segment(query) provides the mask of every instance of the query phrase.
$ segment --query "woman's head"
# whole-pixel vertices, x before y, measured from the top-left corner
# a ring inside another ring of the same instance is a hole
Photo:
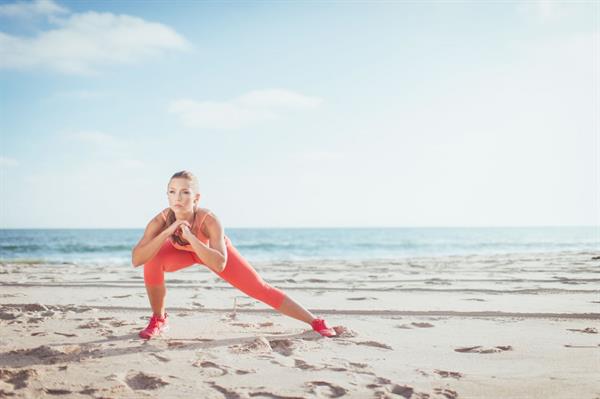
[[[169,206],[173,212],[187,212],[192,211],[197,208],[200,198],[199,185],[196,176],[190,172],[185,170],[176,173],[172,176],[168,184],[167,191]]]

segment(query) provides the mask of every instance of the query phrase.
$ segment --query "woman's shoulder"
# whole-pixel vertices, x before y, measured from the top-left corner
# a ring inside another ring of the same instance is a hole
[[[197,210],[196,217],[199,221],[203,221],[210,218],[208,217],[210,216],[215,217],[214,213],[209,209],[207,208],[202,208],[198,207]]]
[[[154,220],[162,222],[166,222],[168,214],[170,208],[168,207],[162,210],[153,217],[153,221]]]
[[[197,216],[196,217],[197,222],[195,222],[200,224],[200,229],[207,238],[209,235],[208,228],[218,221],[216,216],[210,209],[206,208],[198,208]]]

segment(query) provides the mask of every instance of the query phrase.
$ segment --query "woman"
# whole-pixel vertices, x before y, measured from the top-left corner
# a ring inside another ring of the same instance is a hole
[[[164,281],[164,272],[172,272],[196,264],[203,264],[232,285],[248,295],[265,303],[281,313],[310,324],[315,331],[324,336],[331,337],[336,335],[335,329],[328,327],[323,319],[314,317],[311,313],[280,290],[266,283],[238,252],[224,232],[223,228],[219,220],[211,211],[198,207],[200,196],[198,182],[195,176],[186,170],[173,174],[168,185],[168,193],[169,207],[158,214],[148,223],[143,236],[132,252],[132,262],[135,268],[144,264],[144,280],[153,314],[147,327],[139,333],[141,338],[149,339],[168,329],[167,315],[164,302],[166,291]]]

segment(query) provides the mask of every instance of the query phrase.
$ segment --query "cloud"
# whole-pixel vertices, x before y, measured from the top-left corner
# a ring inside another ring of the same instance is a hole
[[[0,68],[22,69],[41,68],[49,68],[66,74],[96,74],[98,68],[105,65],[130,64],[152,57],[160,55],[169,50],[188,50],[190,46],[185,39],[169,27],[159,23],[149,22],[137,17],[107,13],[87,12],[72,14],[63,19],[56,18],[52,21],[58,28],[45,31],[34,37],[23,37],[10,35],[0,32],[0,53],[4,54],[0,60]]]
[[[28,17],[40,15],[48,15],[48,16],[67,13],[67,9],[50,0],[37,0],[32,2],[20,2],[0,5],[0,17]]]
[[[241,105],[252,107],[275,107],[298,108],[314,108],[321,104],[322,100],[318,98],[305,96],[300,94],[285,90],[277,89],[269,89],[265,90],[252,91],[237,98],[237,102]]]
[[[0,156],[0,167],[9,167],[18,166],[19,164],[20,163],[16,160],[15,159],[2,156]]]
[[[81,151],[89,151],[90,146],[95,153],[99,155],[113,166],[119,169],[135,169],[145,166],[145,162],[136,159],[134,152],[136,147],[131,140],[121,138],[99,131],[81,131],[73,133],[62,134],[60,137],[74,145],[82,143],[88,147],[79,150]],[[87,153],[89,157],[93,154]]]
[[[188,99],[176,100],[170,104],[168,110],[177,115],[184,126],[196,128],[235,129],[263,122],[279,119],[285,110],[304,109],[314,108],[322,104],[322,98],[310,97],[287,90],[277,89],[267,89],[249,92],[229,101],[223,102],[207,101],[199,102]]]
[[[534,0],[525,2],[517,3],[517,13],[524,17],[533,19],[543,23],[548,23],[573,19],[577,15],[581,16],[594,11],[592,2],[564,2],[552,0]]]

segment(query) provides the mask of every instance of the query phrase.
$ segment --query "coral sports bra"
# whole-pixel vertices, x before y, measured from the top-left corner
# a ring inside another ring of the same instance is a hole
[[[213,213],[211,211],[197,208],[195,217],[194,222],[192,225],[192,232],[196,235],[197,239],[206,245],[209,243],[209,239],[202,231],[202,225],[208,215]],[[181,245],[173,241],[171,237],[169,237],[169,240],[174,247],[178,249],[183,250],[194,252],[194,250],[191,245],[192,244]],[[166,214],[171,208],[168,208],[160,212],[165,222],[167,222],[167,218]],[[200,222],[195,232],[194,233],[194,228],[195,222],[198,218],[200,216]]]

